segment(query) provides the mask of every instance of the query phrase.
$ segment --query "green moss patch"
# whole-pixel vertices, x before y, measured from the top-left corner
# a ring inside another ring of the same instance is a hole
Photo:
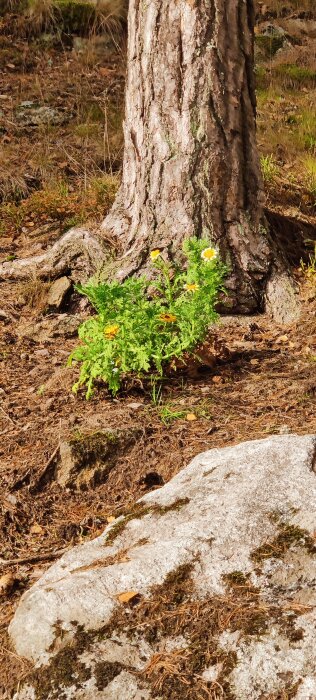
[[[274,538],[265,542],[252,553],[252,558],[254,562],[261,563],[266,559],[273,558],[282,559],[291,546],[295,545],[298,546],[303,547],[311,554],[316,554],[316,543],[307,531],[295,525],[283,523],[279,525],[279,531]]]
[[[121,664],[117,662],[111,662],[103,661],[97,663],[94,670],[94,674],[96,682],[97,689],[100,691],[104,689],[116,676],[120,674],[125,667]]]
[[[235,700],[234,692],[230,682],[230,676],[237,663],[237,653],[230,651],[224,651],[219,644],[220,635],[225,631],[240,631],[245,640],[264,635],[272,625],[278,625],[293,645],[302,639],[303,631],[296,627],[298,613],[289,607],[271,604],[262,598],[260,590],[251,583],[250,574],[234,571],[222,577],[227,588],[224,594],[204,599],[195,599],[195,584],[192,576],[194,563],[183,564],[167,575],[163,584],[153,587],[147,599],[142,598],[117,607],[109,623],[100,630],[88,633],[79,628],[74,640],[54,657],[45,674],[36,671],[31,679],[36,689],[35,700],[63,700],[63,689],[74,685],[79,688],[91,677],[90,671],[80,660],[81,653],[92,651],[95,643],[110,639],[122,633],[134,643],[143,638],[153,649],[153,655],[140,673],[119,662],[98,661],[93,672],[98,690],[103,690],[123,670],[136,674],[138,686],[150,689],[151,696],[177,700],[216,699]],[[203,671],[211,666],[221,664],[221,670],[215,682],[221,690],[221,695],[210,695],[213,686],[202,678]],[[164,639],[185,639],[182,646],[166,652],[154,651],[164,649]],[[293,698],[293,679],[284,679],[284,693],[274,698]]]
[[[66,689],[73,686],[81,688],[85,682],[91,678],[91,669],[78,660],[79,655],[83,653],[86,647],[86,634],[79,628],[72,643],[59,651],[52,659],[49,666],[45,667],[45,671],[35,671],[28,678],[28,684],[30,683],[34,686],[36,700],[47,700],[48,696],[51,700],[66,700]]]
[[[278,36],[280,35],[273,36],[275,35],[258,34],[255,38],[255,42],[258,47],[264,54],[265,58],[270,59],[274,56],[279,49],[282,48],[286,38],[285,35]]]
[[[129,522],[135,519],[141,519],[146,515],[151,513],[155,514],[162,515],[172,511],[177,511],[190,502],[188,498],[181,498],[183,499],[178,499],[173,503],[167,506],[161,506],[157,504],[153,504],[152,506],[148,506],[138,503],[133,507],[133,509],[126,513],[121,513],[121,517],[118,522],[113,524],[106,540],[105,545],[108,546],[112,545],[116,538],[122,534]]]

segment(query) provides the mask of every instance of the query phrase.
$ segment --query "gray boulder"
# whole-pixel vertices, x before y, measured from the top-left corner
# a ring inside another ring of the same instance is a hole
[[[151,698],[190,700],[207,697],[252,700],[289,697],[299,700],[315,700],[316,694],[316,590],[315,529],[316,511],[315,436],[282,435],[203,453],[166,485],[140,499],[134,508],[111,523],[100,537],[70,550],[41,577],[23,597],[8,630],[17,653],[36,662],[35,670],[15,696],[16,700],[51,700],[55,698],[89,700],[147,700]]]

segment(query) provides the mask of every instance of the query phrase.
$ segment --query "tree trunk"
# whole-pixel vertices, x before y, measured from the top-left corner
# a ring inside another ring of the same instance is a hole
[[[254,8],[252,0],[130,0],[129,23],[128,67],[124,132],[125,143],[122,184],[113,207],[103,224],[102,230],[119,238],[122,251],[119,274],[121,278],[146,266],[149,251],[157,247],[166,249],[173,258],[179,252],[183,238],[189,236],[208,237],[220,250],[222,258],[230,265],[228,305],[235,310],[248,313],[261,307],[264,286],[272,263],[272,252],[263,211],[264,198],[255,134],[255,101],[253,63]]]

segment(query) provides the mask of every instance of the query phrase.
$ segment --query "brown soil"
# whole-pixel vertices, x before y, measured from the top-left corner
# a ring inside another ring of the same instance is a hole
[[[229,352],[227,359],[220,359],[215,368],[193,376],[184,372],[162,382],[162,392],[155,404],[149,383],[132,382],[113,400],[102,385],[88,403],[83,392],[75,396],[70,389],[77,378],[77,369],[65,367],[68,355],[77,343],[76,337],[48,337],[42,341],[20,337],[20,325],[41,319],[49,286],[34,280],[26,284],[2,283],[0,306],[8,318],[0,321],[0,489],[0,640],[0,698],[7,699],[30,666],[16,657],[6,637],[6,629],[21,595],[43,572],[63,549],[98,535],[113,516],[148,491],[168,480],[201,451],[289,431],[301,434],[316,432],[316,320],[315,284],[296,271],[303,304],[302,317],[297,324],[285,329],[278,327],[267,317],[226,320],[218,329],[218,336]],[[1,136],[5,149],[5,159],[0,176],[0,192],[10,208],[2,212],[4,225],[0,241],[1,260],[10,255],[23,256],[37,252],[58,237],[73,217],[98,219],[102,218],[113,196],[113,186],[99,199],[92,183],[94,177],[115,171],[121,159],[121,130],[118,126],[122,107],[124,70],[123,49],[98,52],[89,57],[90,44],[80,51],[58,46],[44,49],[8,36],[1,54],[3,71],[0,81],[0,93],[8,96],[1,102],[4,124]],[[105,482],[80,492],[59,487],[54,478],[55,457],[51,461],[47,479],[38,483],[62,437],[76,437],[86,431],[109,427],[139,430],[138,439],[119,455]],[[65,124],[42,130],[16,127],[13,108],[22,101],[34,99],[59,108],[68,115]],[[63,205],[51,209],[39,199],[25,205],[26,213],[21,222],[14,202],[15,187],[25,189],[24,195],[29,195],[33,189],[52,194],[52,181],[60,180],[67,181],[68,192],[62,195]],[[294,195],[276,181],[271,186],[271,201],[280,213],[292,205],[291,214],[298,211],[299,187]],[[74,294],[62,311],[83,317],[89,312]],[[315,225],[309,199],[303,211],[307,223]],[[6,590],[1,595],[1,576],[11,572],[12,577]],[[105,129],[104,104],[109,111],[109,146]],[[5,190],[5,183],[10,180],[12,189]],[[91,108],[91,119],[86,112],[88,104]]]

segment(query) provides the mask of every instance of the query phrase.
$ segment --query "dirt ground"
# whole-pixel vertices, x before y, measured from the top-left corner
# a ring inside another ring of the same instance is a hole
[[[26,283],[2,282],[0,288],[0,628],[0,699],[8,699],[19,681],[29,670],[29,665],[18,659],[9,645],[6,629],[21,595],[64,549],[98,535],[110,519],[150,489],[165,483],[201,451],[286,432],[316,433],[316,282],[308,279],[298,267],[294,270],[302,301],[302,316],[292,327],[279,327],[267,316],[222,320],[215,333],[227,349],[227,358],[219,360],[213,370],[206,370],[194,377],[184,374],[164,380],[155,393],[149,383],[129,385],[113,400],[102,386],[88,402],[83,392],[71,393],[79,370],[67,367],[67,358],[77,343],[75,327],[90,311],[75,292],[56,315],[44,313],[49,285],[34,279]],[[3,125],[1,136],[5,149],[0,171],[0,189],[2,193],[0,251],[2,260],[39,252],[54,241],[71,223],[101,219],[113,199],[122,152],[121,120],[124,83],[124,48],[104,50],[96,40],[93,45],[81,41],[67,48],[43,47],[7,35],[1,55],[0,104]],[[55,481],[59,441],[107,428],[135,429],[136,440],[120,452],[106,480],[84,490],[64,488]],[[300,176],[299,182],[287,181],[289,169],[268,182],[269,202],[277,212],[300,216],[312,232],[315,222],[315,205]],[[41,102],[65,115],[63,123],[38,127],[17,124],[15,108],[25,101]],[[264,112],[259,113],[260,136],[266,153],[268,137],[264,135]],[[276,101],[270,94],[261,103],[270,112]],[[8,587],[1,589],[2,576],[12,573]],[[22,203],[13,193],[24,189]],[[73,326],[65,332],[65,324],[69,317]],[[291,95],[292,105],[299,99]]]

